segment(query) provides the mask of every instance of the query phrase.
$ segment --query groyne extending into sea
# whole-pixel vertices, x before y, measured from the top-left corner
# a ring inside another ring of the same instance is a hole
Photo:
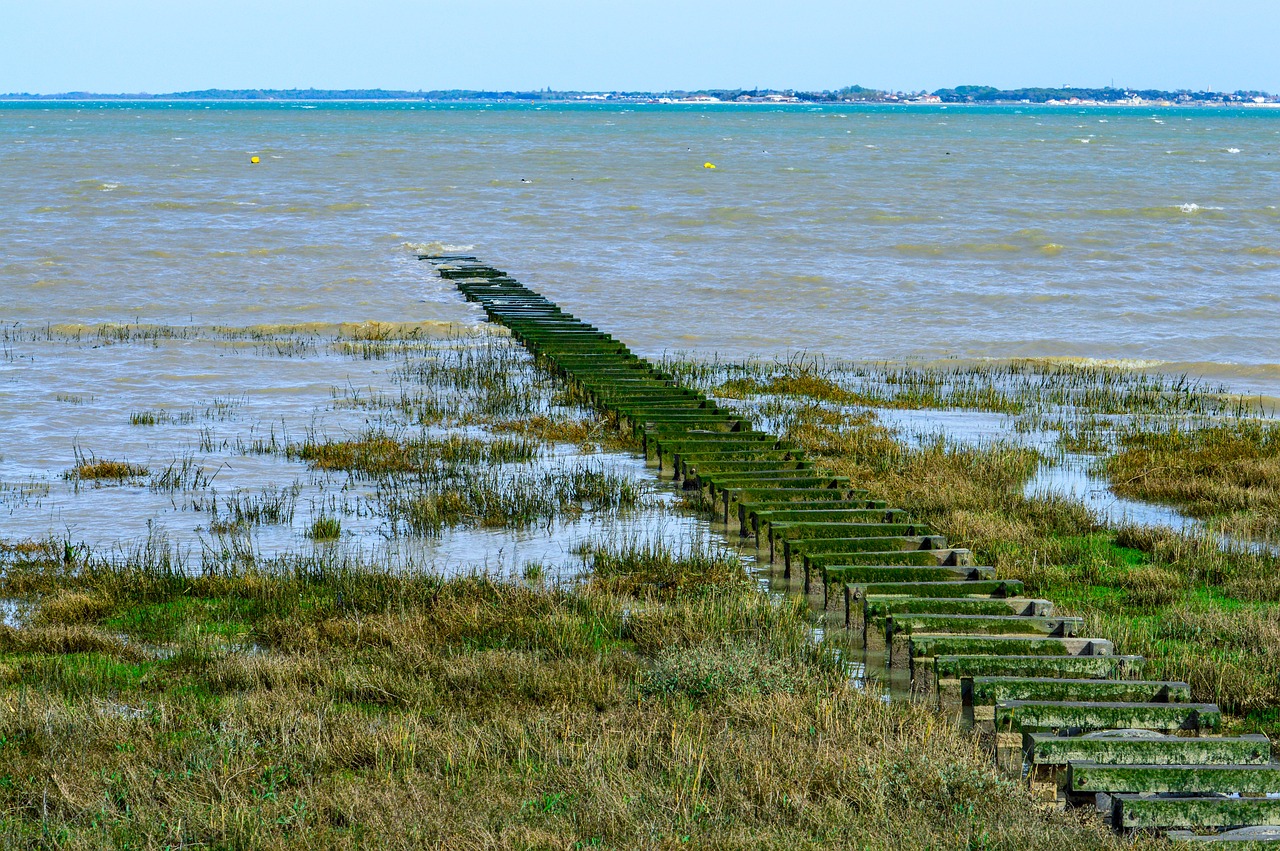
[[[638,356],[606,332],[578,318],[502,271],[467,254],[421,254],[470,301],[479,303],[489,321],[503,325],[534,354],[537,364],[564,379],[582,398],[641,440],[646,459],[699,495],[703,508],[782,565],[785,576],[802,571],[804,593],[824,608],[843,605],[846,627],[859,635],[867,661],[883,653],[886,672],[906,672],[897,697],[926,701],[986,739],[998,764],[1022,777],[1048,805],[1092,807],[1118,831],[1158,831],[1190,841],[1241,842],[1280,839],[1280,765],[1271,761],[1270,742],[1263,735],[1217,736],[1224,717],[1215,704],[1197,702],[1186,682],[1142,680],[1143,657],[1119,654],[1108,638],[1081,634],[1082,619],[1055,614],[1053,601],[1024,596],[1023,582],[1005,579],[883,499],[807,460],[802,449],[754,427],[750,418],[723,408]]]

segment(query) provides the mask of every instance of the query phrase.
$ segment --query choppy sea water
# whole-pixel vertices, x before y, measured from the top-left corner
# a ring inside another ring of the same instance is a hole
[[[437,242],[466,245],[648,353],[679,347],[747,355],[803,348],[856,358],[1056,356],[1153,361],[1234,378],[1245,390],[1277,384],[1275,332],[1280,316],[1280,111],[1257,109],[659,106],[36,104],[0,107],[0,316],[22,323],[123,321],[220,324],[319,321],[453,319],[468,315],[449,288],[421,272],[400,245]]]
[[[1280,396],[1280,110],[1032,107],[572,106],[389,104],[22,103],[0,105],[0,319],[18,332],[124,322],[232,327],[359,322],[476,321],[477,313],[413,257],[418,245],[466,246],[648,355],[680,350],[740,356],[804,350],[864,360],[1042,357],[1098,359],[1223,380],[1241,393]],[[167,348],[163,358],[88,347],[17,344],[0,357],[0,456],[6,484],[56,476],[71,463],[72,447],[123,441],[131,392],[197,408],[236,386],[235,367],[204,368],[196,349]],[[318,399],[339,376],[310,377],[303,374],[254,376],[264,400],[305,386]],[[51,527],[71,525],[64,510],[45,519]]]

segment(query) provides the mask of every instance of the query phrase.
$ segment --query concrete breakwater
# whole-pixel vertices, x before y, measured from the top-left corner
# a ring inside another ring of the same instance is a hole
[[[1004,769],[1021,774],[1047,805],[1094,808],[1118,831],[1158,831],[1189,841],[1280,841],[1280,796],[1280,764],[1274,763],[1266,736],[1218,736],[1223,716],[1215,704],[1197,703],[1184,682],[1141,680],[1143,658],[1118,654],[1108,639],[1083,635],[1081,619],[1056,615],[1052,601],[1027,597],[1021,581],[1005,579],[883,499],[807,460],[802,449],[754,427],[751,420],[678,383],[605,332],[576,318],[506,274],[466,254],[424,254],[440,274],[532,352],[540,365],[563,378],[581,399],[601,410],[640,439],[646,458],[703,499],[701,504],[783,564],[785,573],[802,572],[805,591],[821,595],[824,607],[843,604],[845,623],[871,652],[884,651],[889,668],[907,672],[914,699],[929,701],[991,743],[995,759]]]

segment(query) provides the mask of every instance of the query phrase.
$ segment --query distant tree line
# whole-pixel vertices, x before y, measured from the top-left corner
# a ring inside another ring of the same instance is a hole
[[[940,89],[932,93],[943,101],[951,103],[977,103],[1005,101],[1043,103],[1052,100],[1068,100],[1072,98],[1102,102],[1120,102],[1132,99],[1207,102],[1232,102],[1249,101],[1256,97],[1270,97],[1267,93],[1260,91],[1239,91],[1232,93],[1184,90],[1131,89],[1114,87],[1092,88],[1077,87],[1000,89],[991,86],[964,85],[951,88]]]

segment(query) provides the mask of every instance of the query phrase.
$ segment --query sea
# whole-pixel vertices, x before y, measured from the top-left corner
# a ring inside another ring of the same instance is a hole
[[[303,327],[320,330],[368,322],[473,326],[481,315],[416,257],[431,250],[472,252],[621,339],[640,354],[783,358],[802,352],[843,360],[933,363],[999,362],[1028,357],[1128,366],[1205,379],[1274,403],[1280,392],[1280,111],[1262,108],[895,105],[579,104],[32,101],[0,103],[0,539],[55,536],[102,545],[147,534],[164,499],[137,509],[113,491],[96,502],[67,495],[63,475],[78,457],[177,458],[182,453],[128,422],[139,409],[240,410],[253,428],[319,428],[331,388],[366,381],[349,363],[293,361],[274,368],[181,344],[125,347],[89,344],[103,323],[165,329]],[[220,474],[223,488],[261,486],[276,474],[249,469],[239,481],[232,464]]]

